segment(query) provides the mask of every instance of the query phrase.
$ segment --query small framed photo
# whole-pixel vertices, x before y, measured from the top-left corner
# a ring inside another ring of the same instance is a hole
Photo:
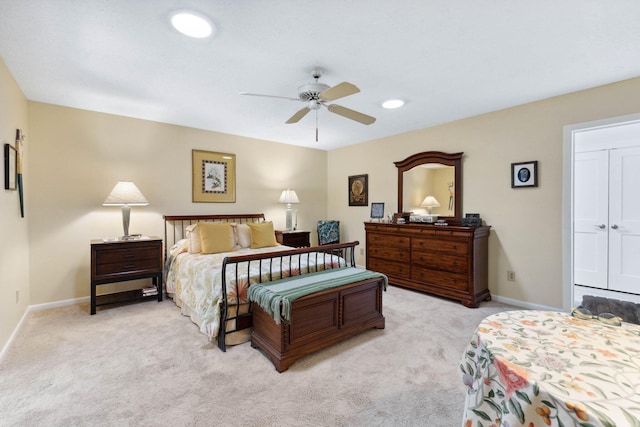
[[[213,152],[198,150],[192,150],[192,202],[235,202],[235,154]]]
[[[5,189],[10,190],[16,190],[17,174],[17,152],[15,148],[9,144],[5,142],[4,149],[4,165]]]
[[[511,163],[511,187],[515,188],[538,187],[538,176],[537,167],[538,161],[527,161],[529,162]]]
[[[348,183],[349,206],[368,206],[368,174],[362,174],[364,175],[348,176]]]
[[[373,203],[372,201],[371,208],[371,213],[370,218],[375,219],[380,219],[384,218],[384,203]]]

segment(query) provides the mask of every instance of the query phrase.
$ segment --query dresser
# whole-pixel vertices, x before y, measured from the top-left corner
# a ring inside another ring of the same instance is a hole
[[[91,240],[91,293],[90,314],[96,314],[96,307],[132,301],[138,301],[153,300],[162,301],[162,239],[157,236],[136,240],[122,240],[107,242],[100,240]],[[110,283],[134,280],[152,277],[153,285],[142,289],[101,295],[97,295],[97,286]]]
[[[467,307],[478,307],[480,302],[491,298],[488,286],[488,239],[490,232],[490,226],[471,227],[459,226],[439,226],[423,224],[401,224],[365,222],[366,240],[366,268],[387,275],[391,284],[458,300]]]

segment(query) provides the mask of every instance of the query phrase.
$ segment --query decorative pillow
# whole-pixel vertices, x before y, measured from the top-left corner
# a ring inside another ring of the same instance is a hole
[[[198,228],[198,223],[187,226],[185,229],[188,242],[188,252],[192,254],[196,253],[200,253],[202,251],[201,247],[201,243],[200,236]]]
[[[209,254],[232,251],[234,246],[233,237],[233,231],[230,223],[220,222],[203,222],[198,225],[202,252],[204,254]]]
[[[252,235],[250,227],[246,223],[236,224],[236,242],[239,247],[244,248],[250,248],[251,244]]]
[[[169,255],[170,257],[174,257],[181,253],[189,251],[188,250],[188,239],[182,239],[178,241],[169,249]]]
[[[247,223],[247,225],[251,231],[251,243],[250,247],[254,249],[257,248],[277,246],[278,244],[275,238],[273,223],[270,221],[266,222],[260,223]]]

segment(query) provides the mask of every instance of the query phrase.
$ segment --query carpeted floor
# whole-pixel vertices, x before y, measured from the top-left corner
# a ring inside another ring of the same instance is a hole
[[[247,343],[233,347],[224,353],[206,339],[170,300],[161,303],[151,302],[106,309],[91,317],[86,304],[31,313],[0,364],[0,426],[367,426],[461,426],[465,393],[457,368],[464,348],[480,320],[489,314],[515,308],[500,303],[484,302],[479,309],[469,309],[458,303],[391,286],[383,297],[387,329],[370,331],[297,361],[285,373],[278,373],[266,357]]]

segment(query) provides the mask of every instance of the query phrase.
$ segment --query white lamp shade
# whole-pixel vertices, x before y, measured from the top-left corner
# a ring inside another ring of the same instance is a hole
[[[421,207],[426,207],[430,208],[434,207],[438,207],[441,205],[440,204],[435,197],[431,196],[427,196],[423,201],[420,206]]]
[[[133,206],[147,206],[149,203],[145,197],[136,186],[133,182],[119,181],[103,203],[104,206],[122,206],[126,205]]]
[[[280,197],[279,199],[279,203],[288,204],[299,204],[300,202],[295,190],[287,189],[282,192]]]

